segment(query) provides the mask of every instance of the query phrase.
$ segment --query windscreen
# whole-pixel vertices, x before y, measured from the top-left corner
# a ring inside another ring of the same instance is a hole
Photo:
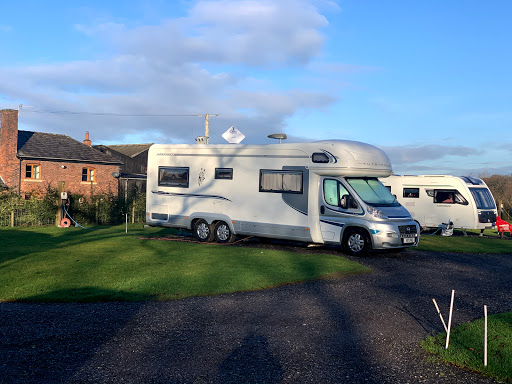
[[[364,202],[372,206],[387,206],[392,207],[400,205],[395,198],[385,186],[376,178],[346,178],[347,181]]]
[[[471,192],[476,203],[477,209],[495,209],[496,207],[494,200],[490,192],[487,188],[469,188]]]

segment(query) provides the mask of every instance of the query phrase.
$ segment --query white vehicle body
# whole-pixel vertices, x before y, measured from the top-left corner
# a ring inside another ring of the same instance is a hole
[[[149,225],[192,229],[198,240],[228,242],[236,235],[249,235],[324,244],[351,244],[349,252],[357,254],[370,249],[401,248],[418,244],[419,228],[405,208],[399,205],[377,178],[389,176],[392,172],[388,156],[376,147],[359,142],[331,140],[308,143],[294,143],[263,145],[154,145],[149,150],[148,160],[146,220]]]
[[[404,207],[408,209],[414,219],[423,227],[438,227],[452,220],[454,228],[465,229],[482,229],[495,227],[497,211],[494,199],[486,184],[480,179],[469,177],[459,177],[448,175],[393,176],[380,180],[384,185],[390,188],[390,191]]]

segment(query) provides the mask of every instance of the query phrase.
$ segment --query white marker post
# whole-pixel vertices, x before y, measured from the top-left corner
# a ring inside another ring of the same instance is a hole
[[[445,349],[448,349],[449,345],[450,332],[451,328],[452,315],[453,311],[454,295],[455,290],[452,290],[451,300],[450,309],[449,319],[448,324],[447,333],[446,344]]]
[[[488,333],[487,324],[488,326],[487,319],[487,307],[488,306],[484,305],[484,319],[485,317],[484,324],[484,365],[486,368],[487,364],[487,345]]]
[[[442,315],[437,304],[435,299],[434,298],[432,299],[438,313],[442,322],[444,328],[447,333],[447,327],[444,320]]]

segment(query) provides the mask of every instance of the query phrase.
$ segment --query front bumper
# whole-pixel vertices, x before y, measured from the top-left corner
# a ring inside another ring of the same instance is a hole
[[[371,230],[372,236],[373,249],[383,249],[404,248],[418,245],[420,237],[420,228],[416,222],[408,222],[395,225],[393,224],[378,224]]]

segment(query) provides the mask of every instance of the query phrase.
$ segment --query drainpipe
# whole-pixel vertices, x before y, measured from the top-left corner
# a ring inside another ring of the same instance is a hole
[[[22,165],[21,167],[22,163],[22,159],[20,157],[19,162],[19,180],[18,193],[21,197],[21,181],[22,177],[21,179]]]

